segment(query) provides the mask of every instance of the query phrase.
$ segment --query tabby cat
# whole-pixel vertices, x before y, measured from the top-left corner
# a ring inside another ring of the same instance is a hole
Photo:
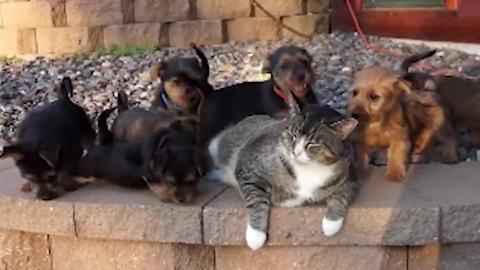
[[[282,120],[273,119],[268,116],[251,116],[234,126],[223,131],[212,140],[208,149],[216,168],[206,176],[212,180],[219,180],[238,189],[245,200],[248,214],[248,223],[246,231],[246,242],[251,249],[256,250],[262,247],[267,239],[269,216],[271,205],[290,207],[300,206],[306,203],[326,202],[327,212],[322,221],[322,231],[327,236],[332,236],[342,228],[347,207],[356,193],[357,185],[350,172],[350,154],[345,140],[358,123],[351,117],[328,125],[302,114],[290,94],[290,115]]]

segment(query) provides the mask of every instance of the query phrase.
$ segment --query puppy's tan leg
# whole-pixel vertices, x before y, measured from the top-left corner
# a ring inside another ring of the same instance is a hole
[[[20,190],[23,192],[31,192],[32,190],[32,189],[31,185],[29,181],[25,182],[22,185]]]
[[[435,130],[431,129],[424,129],[417,137],[415,140],[415,147],[411,159],[412,163],[419,163],[424,161],[426,155],[431,148],[432,145],[434,141],[435,135]]]
[[[370,160],[370,148],[367,146],[363,144],[356,144],[354,149],[355,153],[355,168],[357,173],[359,177],[365,176],[366,172],[367,172]]]
[[[470,142],[471,146],[478,149],[479,147],[480,149],[480,129],[476,130],[471,130],[470,137]]]
[[[407,161],[408,154],[410,150],[411,142],[407,139],[402,140],[392,141],[388,149],[388,161],[386,174],[386,178],[393,181],[401,181],[405,178],[406,172],[405,162]]]
[[[446,123],[444,127],[437,135],[437,139],[440,144],[441,154],[441,160],[446,163],[459,163],[459,156],[457,150],[457,141],[455,132],[452,126]]]

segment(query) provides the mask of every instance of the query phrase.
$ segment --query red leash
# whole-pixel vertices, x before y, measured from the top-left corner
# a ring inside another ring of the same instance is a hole
[[[385,48],[378,47],[369,42],[368,38],[363,31],[361,27],[352,5],[351,0],[345,0],[348,9],[355,27],[356,32],[358,33],[362,42],[366,48],[376,52],[382,54],[398,58],[404,58],[407,57],[398,52]],[[429,71],[433,75],[451,75],[468,79],[476,80],[480,77],[474,77],[461,73],[454,69],[449,69],[445,68],[439,69],[427,64],[417,63],[413,65],[420,69],[418,70],[425,71]]]

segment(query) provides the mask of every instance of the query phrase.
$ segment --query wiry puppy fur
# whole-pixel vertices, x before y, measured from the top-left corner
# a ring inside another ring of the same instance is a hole
[[[206,100],[204,107],[201,114],[201,129],[200,142],[202,145],[207,144],[210,139],[226,127],[237,123],[248,116],[259,114],[267,114],[273,117],[282,117],[288,115],[287,96],[288,91],[292,91],[301,108],[308,104],[313,104],[318,102],[311,88],[314,81],[314,74],[312,68],[312,58],[308,52],[302,48],[294,46],[285,46],[278,49],[268,57],[264,64],[264,73],[271,73],[271,79],[261,82],[245,82],[223,88],[213,92]]]
[[[208,83],[209,73],[209,66],[207,58],[201,50],[193,44],[191,45],[200,61],[194,57],[175,57],[166,61],[163,60],[155,66],[152,71],[152,76],[154,79],[161,78],[161,83],[160,88],[155,95],[152,105],[152,109],[161,108],[178,112],[185,112],[197,115],[201,109],[205,100],[213,90],[212,86]]]
[[[199,121],[197,117],[192,115],[183,116],[174,111],[161,109],[152,111],[137,107],[129,108],[128,102],[128,98],[122,90],[118,95],[118,102],[119,114],[112,124],[112,129],[113,137],[116,141],[139,142],[145,140],[152,133],[158,130],[166,128],[170,128],[174,122],[184,130],[189,131],[196,138],[198,130]]]
[[[60,181],[57,176],[68,164],[80,158],[85,150],[93,146],[96,135],[84,110],[69,99],[73,92],[73,87],[70,79],[66,77],[56,89],[58,98],[57,100],[34,109],[20,124],[17,131],[15,144],[3,147],[0,158],[10,157],[14,159],[23,177],[28,180],[28,184],[22,187],[23,192],[32,189],[36,192],[37,198],[45,200],[54,199],[66,190],[72,190],[79,187],[73,183]]]
[[[103,111],[98,120],[100,144],[91,150],[68,170],[64,177],[77,182],[92,182],[99,179],[103,179],[122,186],[132,188],[149,188],[159,200],[164,202],[183,203],[189,202],[194,198],[195,190],[201,176],[207,169],[206,158],[200,150],[194,146],[195,141],[191,133],[174,124],[172,127],[156,130],[141,141],[133,142],[115,142],[107,126],[106,120],[108,116],[114,109]]]
[[[399,78],[386,69],[379,67],[370,67],[362,70],[356,74],[352,89],[352,95],[347,108],[355,118],[360,122],[352,137],[355,145],[356,159],[360,171],[364,171],[368,165],[371,150],[380,149],[386,149],[388,159],[386,177],[391,180],[403,180],[406,173],[406,164],[413,145],[412,161],[417,162],[423,159],[437,139],[442,143],[448,144],[444,157],[446,162],[454,162],[458,159],[456,154],[455,141],[451,128],[445,120],[445,112],[439,102],[437,97],[434,93],[422,92],[412,92],[407,82]]]
[[[480,148],[480,105],[480,81],[452,76],[434,76],[430,74],[422,72],[413,72],[409,71],[412,64],[435,54],[436,50],[431,51],[415,55],[405,60],[402,66],[403,78],[411,83],[413,88],[417,90],[428,90],[438,93],[445,108],[449,111],[451,119],[449,119],[454,127],[458,126],[466,128],[470,130],[470,137],[472,146],[476,148]]]

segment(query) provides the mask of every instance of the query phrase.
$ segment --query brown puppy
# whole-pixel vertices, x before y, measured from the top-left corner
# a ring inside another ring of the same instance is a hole
[[[349,102],[348,109],[354,117],[359,120],[359,124],[352,136],[354,142],[357,162],[360,171],[364,171],[369,164],[370,152],[375,149],[386,150],[388,160],[386,178],[398,181],[404,179],[406,172],[405,164],[411,151],[412,143],[414,147],[412,161],[419,161],[425,156],[436,139],[443,141],[453,140],[453,152],[450,161],[456,161],[455,140],[445,122],[445,114],[434,93],[412,92],[408,83],[399,78],[386,69],[379,67],[372,67],[362,70],[356,74],[352,89],[352,97]]]
[[[208,79],[210,71],[207,57],[204,54],[199,48],[192,44],[192,47],[195,52],[197,57],[189,57],[179,56],[166,60],[162,60],[152,68],[151,75],[153,79],[161,79],[161,84],[152,103],[152,109],[162,108],[168,110],[193,114],[198,114],[202,107],[206,97],[208,97],[213,90],[212,86],[209,84]]]
[[[403,78],[411,83],[416,90],[428,90],[436,92],[440,95],[442,102],[450,113],[452,125],[464,127],[470,130],[470,142],[474,148],[480,148],[480,107],[477,105],[480,104],[480,81],[452,76],[434,76],[427,73],[417,72],[410,72],[409,69],[412,64],[423,59],[434,55],[435,51],[432,51],[416,55],[405,60],[402,64]]]

